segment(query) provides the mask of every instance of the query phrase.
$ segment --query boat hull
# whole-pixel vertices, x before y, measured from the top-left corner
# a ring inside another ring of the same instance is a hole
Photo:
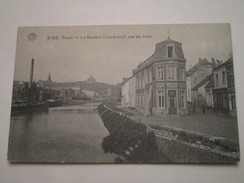
[[[48,111],[48,107],[49,107],[48,103],[44,102],[41,103],[29,104],[16,105],[12,105],[11,111],[11,115],[15,115],[27,113],[40,112],[46,112]]]

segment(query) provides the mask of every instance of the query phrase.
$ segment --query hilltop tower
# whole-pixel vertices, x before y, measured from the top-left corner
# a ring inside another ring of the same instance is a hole
[[[95,77],[94,79],[92,75],[87,79],[87,83],[90,84],[96,83]]]

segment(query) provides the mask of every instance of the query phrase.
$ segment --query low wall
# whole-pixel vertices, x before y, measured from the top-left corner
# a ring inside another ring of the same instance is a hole
[[[165,141],[165,143],[161,143],[161,145],[166,146],[167,142],[172,145],[172,143],[185,146],[189,149],[197,149],[206,153],[212,153],[221,156],[225,157],[228,159],[225,161],[239,161],[240,159],[239,145],[235,143],[227,141],[226,139],[209,135],[206,134],[193,132],[180,129],[162,126],[152,125],[148,125],[147,128],[148,133],[153,131],[156,137],[160,138],[160,139]],[[218,162],[221,162],[221,158],[217,158],[220,159]]]
[[[108,107],[107,105],[101,104],[98,109],[100,115],[111,136],[116,136],[115,133],[120,135],[113,140],[113,143],[121,142],[119,149],[111,151],[120,154],[124,154],[129,155],[129,158],[134,153],[133,161],[128,162],[144,162],[167,163],[171,162],[176,163],[228,163],[232,163],[240,160],[239,144],[229,142],[225,139],[219,137],[211,136],[206,134],[183,130],[178,128],[174,128],[165,126],[149,125],[145,125],[139,122],[141,121],[136,122],[130,117],[125,115],[125,114],[115,107]],[[136,159],[136,156],[140,157],[144,150],[141,145],[142,143],[145,148],[147,145],[147,151],[150,151],[150,148],[154,148],[153,153],[148,153],[147,156],[153,156],[154,152],[156,155],[156,159],[145,158],[149,161],[144,161],[144,157],[140,160]],[[150,136],[151,140],[145,140],[148,135],[145,134],[151,134]],[[149,147],[148,143],[155,144]],[[128,138],[124,138],[123,136],[128,136]],[[159,150],[162,154],[158,153]]]

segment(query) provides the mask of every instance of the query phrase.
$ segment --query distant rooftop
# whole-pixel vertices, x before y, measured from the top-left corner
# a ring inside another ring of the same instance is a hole
[[[213,63],[209,61],[205,58],[201,59],[203,58],[199,58],[199,62],[196,64],[191,68],[187,71],[186,76],[190,76],[195,73],[200,66],[205,65],[211,65],[212,67]]]

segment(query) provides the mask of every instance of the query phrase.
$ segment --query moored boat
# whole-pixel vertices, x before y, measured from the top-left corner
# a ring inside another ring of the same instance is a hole
[[[26,103],[13,103],[12,106],[11,111],[11,115],[21,114],[25,113],[40,112],[44,112],[48,111],[48,103],[46,102],[41,102],[31,103],[33,104],[29,103],[25,102]]]
[[[62,106],[64,103],[65,102],[61,99],[51,99],[47,100],[47,101],[49,105],[49,107],[55,107]]]

